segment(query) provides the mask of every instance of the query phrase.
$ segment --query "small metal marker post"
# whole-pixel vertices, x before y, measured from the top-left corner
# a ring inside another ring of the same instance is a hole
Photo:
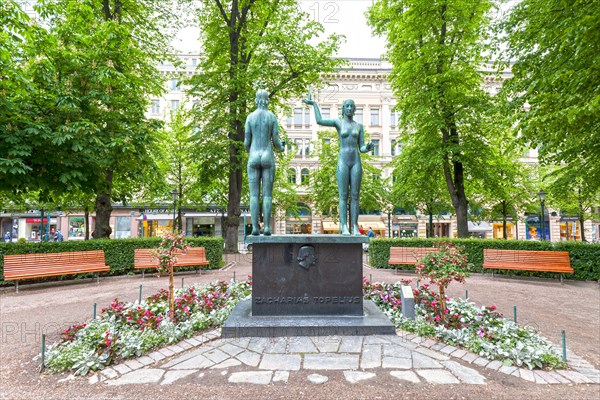
[[[372,280],[372,274],[370,274],[369,282],[372,284],[373,283]]]
[[[566,337],[565,330],[562,330],[562,345],[563,357],[563,361],[567,362],[566,344]]]
[[[41,353],[41,364],[40,371],[42,371],[44,369],[45,365],[45,341],[46,335],[44,334],[42,334],[42,338]]]
[[[465,299],[468,300],[469,298],[469,292],[467,289],[466,292]]]
[[[181,286],[182,290],[184,287],[184,279],[182,276],[182,281]]]
[[[141,304],[142,298],[142,284],[140,284],[139,291],[139,304]]]
[[[517,307],[515,304],[514,309],[514,321],[516,324],[517,320]]]
[[[93,317],[94,321],[96,319],[97,311],[97,305],[95,302],[93,305]]]
[[[237,272],[233,271],[233,281],[235,284],[236,280],[236,273]]]

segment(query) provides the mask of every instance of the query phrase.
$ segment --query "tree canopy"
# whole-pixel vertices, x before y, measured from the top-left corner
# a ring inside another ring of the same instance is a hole
[[[190,79],[191,88],[190,93],[198,99],[196,118],[201,129],[199,133],[205,146],[217,147],[208,153],[215,156],[211,160],[214,164],[208,167],[215,169],[217,173],[210,178],[227,182],[227,217],[225,221],[225,251],[237,252],[239,218],[245,156],[243,145],[245,118],[253,108],[256,89],[260,86],[268,91],[272,109],[276,111],[290,99],[300,97],[310,86],[320,82],[322,73],[331,71],[342,62],[331,57],[339,46],[339,38],[336,34],[316,44],[310,42],[323,33],[323,27],[301,11],[296,0],[270,0],[266,1],[244,0],[213,0],[203,3],[198,12],[203,50],[198,67],[199,73]]]
[[[491,13],[494,2],[490,0],[380,0],[373,3],[366,16],[375,34],[385,35],[387,51],[386,56],[393,65],[389,80],[397,100],[397,110],[402,112],[402,122],[410,135],[421,136],[419,140],[424,143],[421,159],[437,157],[444,176],[449,195],[456,213],[458,237],[468,237],[468,201],[464,183],[469,177],[484,176],[487,156],[490,152],[491,124],[490,111],[494,109],[491,95],[485,92],[482,86],[487,72],[481,67],[486,66]]]
[[[506,33],[507,48],[504,59],[505,65],[510,65],[513,77],[507,80],[502,91],[512,113],[513,120],[525,141],[539,150],[539,157],[542,162],[560,164],[566,175],[581,175],[596,191],[600,190],[600,87],[598,77],[600,73],[600,5],[597,1],[579,0],[566,2],[558,0],[522,0],[513,7],[502,25]]]

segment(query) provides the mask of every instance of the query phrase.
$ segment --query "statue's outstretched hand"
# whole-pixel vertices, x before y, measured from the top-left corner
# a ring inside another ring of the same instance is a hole
[[[312,96],[310,92],[308,92],[308,96],[307,98],[302,100],[303,102],[303,103],[314,106],[316,103],[316,101],[312,99]]]
[[[369,142],[366,146],[367,151],[369,151],[373,150],[375,145],[374,144],[373,142]]]

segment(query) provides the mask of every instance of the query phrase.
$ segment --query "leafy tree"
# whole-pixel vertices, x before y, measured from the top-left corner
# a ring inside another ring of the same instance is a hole
[[[492,99],[482,88],[485,73],[481,70],[486,61],[492,0],[442,0],[433,2],[428,0],[379,0],[374,3],[367,13],[368,21],[376,34],[387,36],[387,57],[393,65],[389,79],[398,102],[397,107],[402,113],[405,126],[429,144],[422,148],[437,149],[432,153],[422,153],[422,159],[437,157],[441,165],[449,194],[456,214],[458,237],[468,237],[468,200],[465,188],[468,177],[484,176],[486,172],[486,156],[489,152],[490,112],[493,108]]]
[[[507,49],[504,53],[504,62],[510,65],[513,77],[506,81],[501,92],[509,102],[513,119],[525,140],[538,149],[541,161],[556,164],[562,163],[561,168],[565,176],[583,176],[592,194],[600,191],[600,98],[600,86],[597,81],[600,74],[600,5],[597,1],[522,0],[513,7],[502,25],[507,34],[506,39]]]
[[[450,204],[439,157],[432,157],[422,158],[423,149],[419,140],[423,136],[415,135],[406,135],[408,140],[399,153],[392,161],[393,171],[392,196],[393,205],[408,209],[422,210],[428,215],[429,225],[428,237],[434,237],[433,216],[438,215],[450,208]],[[434,152],[434,147],[429,151]]]
[[[204,145],[219,147],[208,152],[213,158],[214,168],[218,173],[207,178],[227,181],[227,218],[225,222],[225,250],[231,252],[237,251],[238,231],[245,155],[243,146],[245,117],[254,107],[255,86],[260,82],[269,93],[272,108],[278,108],[292,98],[298,98],[310,85],[320,81],[320,73],[329,72],[342,62],[331,58],[339,44],[339,37],[334,35],[317,45],[308,43],[324,31],[320,24],[309,19],[308,14],[302,13],[296,0],[212,0],[204,3],[198,11],[198,20],[201,25],[201,41],[204,49],[198,67],[200,73],[191,78],[191,93],[200,99],[197,116]]]
[[[177,191],[178,198],[177,209],[177,229],[182,232],[182,207],[201,204],[202,195],[198,195],[198,187],[197,172],[203,160],[194,157],[193,150],[195,146],[194,135],[194,128],[191,117],[191,112],[183,105],[174,111],[170,111],[169,117],[165,127],[160,133],[160,151],[156,153],[155,161],[161,173],[160,175],[163,179],[157,181],[157,186],[154,186],[157,198],[170,198],[173,190]]]
[[[19,137],[21,130],[25,124],[23,120],[31,116],[26,114],[24,100],[30,97],[30,87],[23,65],[24,56],[23,45],[24,39],[30,29],[28,25],[28,17],[13,0],[9,0],[0,4],[0,183],[0,191],[6,196],[17,188],[23,180],[27,180],[32,170],[25,161],[25,157],[31,150],[31,144],[22,142]]]
[[[576,216],[579,223],[582,241],[586,241],[584,225],[585,220],[600,218],[594,207],[600,204],[600,196],[599,192],[595,190],[595,185],[584,177],[579,173],[572,175],[566,174],[562,169],[558,168],[549,175],[548,179],[552,180],[549,189],[548,201],[560,210],[562,216]]]
[[[35,157],[42,157],[41,170],[46,174],[39,177],[51,182],[62,182],[66,184],[50,188],[58,192],[65,186],[69,190],[75,189],[90,190],[96,193],[96,222],[93,238],[107,238],[111,232],[109,222],[113,200],[127,198],[137,192],[139,179],[153,169],[151,155],[155,133],[161,124],[145,118],[150,96],[161,94],[163,80],[155,66],[160,62],[168,58],[170,34],[163,29],[167,21],[177,24],[169,7],[151,0],[124,1],[118,0],[91,0],[83,2],[68,0],[41,0],[38,10],[48,27],[46,32],[39,31],[37,39],[31,43],[31,73],[40,93],[35,103],[43,117],[35,134],[55,145]]]

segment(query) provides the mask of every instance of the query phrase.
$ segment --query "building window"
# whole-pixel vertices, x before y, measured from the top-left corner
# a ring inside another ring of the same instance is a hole
[[[321,115],[323,119],[330,119],[331,117],[331,109],[328,107],[321,109]]]
[[[300,156],[302,155],[303,143],[303,139],[295,139],[296,151],[296,156]]]
[[[305,108],[304,111],[304,125],[306,126],[310,126],[310,110],[307,108]]]
[[[355,121],[362,124],[363,122],[363,109],[361,108],[356,108],[355,114],[354,117],[354,121]]]
[[[69,227],[68,236],[71,237],[83,237],[85,232],[83,231],[85,230],[84,217],[69,217]]]
[[[380,154],[379,148],[380,146],[380,141],[376,139],[377,140],[372,140],[373,145],[374,145],[373,149],[371,153],[374,156],[379,156]]]
[[[288,116],[287,119],[287,127],[291,127],[293,122],[292,116]]]
[[[379,112],[379,108],[374,108],[370,109],[370,125],[373,126],[378,126],[380,125]]]
[[[308,185],[309,183],[309,171],[307,168],[303,168],[301,171],[301,185]]]
[[[178,79],[174,78],[175,79],[171,79],[171,90],[174,91],[178,91],[180,90],[179,81]]]
[[[390,127],[396,127],[397,123],[396,113],[393,111],[391,111],[390,114]]]
[[[160,101],[157,99],[155,99],[151,101],[151,114],[159,114],[160,112]]]
[[[297,127],[303,126],[302,125],[302,108],[294,108],[294,126]]]
[[[130,238],[131,236],[131,218],[129,217],[116,217],[115,236],[115,238],[119,239],[120,238]]]
[[[402,142],[395,140],[391,140],[391,156],[399,155],[402,148]]]
[[[294,184],[296,184],[296,171],[294,168],[290,168],[289,170],[288,168],[288,179],[289,183]]]
[[[197,60],[196,58],[192,58],[191,60],[191,64],[192,66],[196,66],[197,64]]]
[[[304,153],[305,157],[309,157],[310,155],[310,139],[305,139],[304,142]]]
[[[172,111],[176,111],[179,107],[179,100],[171,100],[171,109]]]

